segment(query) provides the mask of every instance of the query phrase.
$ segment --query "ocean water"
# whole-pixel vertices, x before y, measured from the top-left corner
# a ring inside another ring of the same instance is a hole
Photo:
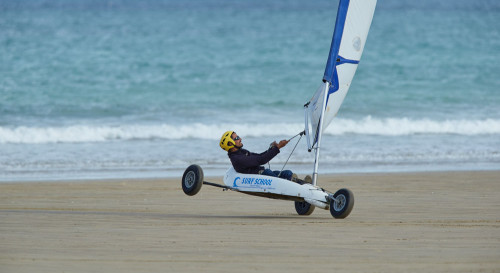
[[[112,178],[180,177],[189,164],[200,164],[207,175],[222,175],[230,164],[225,152],[218,147],[218,141],[224,130],[234,130],[242,137],[245,148],[257,152],[264,151],[272,141],[290,138],[303,130],[303,107],[321,83],[335,21],[337,1],[186,0],[102,1],[80,0],[0,0],[0,181]],[[363,172],[385,172],[500,169],[500,2],[492,0],[465,1],[461,0],[379,0],[364,53],[348,94],[336,118],[326,130],[323,140],[319,173]],[[286,168],[304,174],[312,172],[314,155],[308,152],[305,139],[297,137],[271,162],[270,167],[276,169]]]

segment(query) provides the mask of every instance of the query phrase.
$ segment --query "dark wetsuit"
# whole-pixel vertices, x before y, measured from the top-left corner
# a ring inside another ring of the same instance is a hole
[[[241,148],[234,152],[229,152],[228,155],[230,159],[235,170],[240,173],[253,174],[258,174],[265,169],[262,165],[267,163],[273,158],[281,151],[275,146],[273,146],[264,152],[259,154],[250,152],[247,150]]]

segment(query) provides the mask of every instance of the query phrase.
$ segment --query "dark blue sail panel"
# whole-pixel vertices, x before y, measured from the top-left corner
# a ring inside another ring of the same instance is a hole
[[[329,56],[327,62],[323,79],[326,82],[330,82],[331,85],[329,94],[339,89],[338,78],[336,74],[336,68],[340,45],[343,34],[346,19],[350,0],[340,0],[339,4],[334,32],[330,49]]]

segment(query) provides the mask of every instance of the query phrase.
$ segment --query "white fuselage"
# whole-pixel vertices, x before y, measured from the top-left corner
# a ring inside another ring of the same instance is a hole
[[[288,180],[275,177],[256,174],[244,174],[236,172],[234,168],[230,168],[226,173],[224,177],[224,184],[232,190],[254,195],[272,198],[299,201],[305,201],[315,206],[325,209],[329,209],[329,204],[328,199],[329,193],[318,187],[310,184],[305,184],[301,185],[297,183]]]

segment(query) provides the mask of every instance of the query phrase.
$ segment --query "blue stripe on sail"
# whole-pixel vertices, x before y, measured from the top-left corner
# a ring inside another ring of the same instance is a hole
[[[327,62],[323,79],[323,81],[327,81],[338,88],[338,80],[336,76],[336,70],[335,68],[341,41],[342,37],[348,9],[350,0],[340,0],[338,9],[337,14],[336,22],[333,36],[330,50],[329,55]],[[334,79],[337,79],[336,84]]]
[[[338,75],[336,67],[342,64],[358,64],[360,60],[352,60],[344,58],[338,55],[343,34],[345,23],[350,2],[350,0],[340,0],[337,14],[336,23],[331,45],[329,57],[327,63],[324,74],[323,81],[327,81],[331,84],[328,92],[327,101],[328,103],[329,95],[339,90],[339,84]]]

